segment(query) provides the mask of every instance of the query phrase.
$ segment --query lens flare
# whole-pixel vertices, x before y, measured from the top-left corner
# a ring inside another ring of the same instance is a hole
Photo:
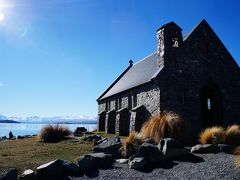
[[[0,21],[3,21],[5,17],[4,14],[0,14]]]

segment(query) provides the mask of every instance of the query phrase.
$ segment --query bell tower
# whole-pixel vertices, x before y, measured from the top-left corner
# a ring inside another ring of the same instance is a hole
[[[161,66],[162,64],[166,65],[172,61],[173,61],[174,64],[174,60],[173,60],[175,55],[179,52],[179,49],[181,49],[183,43],[183,39],[181,31],[183,30],[178,26],[178,25],[173,22],[171,22],[161,27],[157,30],[157,45],[158,63],[157,61],[158,66]]]

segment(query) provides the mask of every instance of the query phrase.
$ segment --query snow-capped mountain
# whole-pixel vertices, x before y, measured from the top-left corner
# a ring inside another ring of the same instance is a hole
[[[91,124],[96,123],[96,117],[86,116],[64,116],[46,117],[31,116],[27,117],[13,117],[15,116],[9,117],[1,115],[0,115],[0,120],[13,120],[18,122],[27,123],[62,123],[78,123]]]

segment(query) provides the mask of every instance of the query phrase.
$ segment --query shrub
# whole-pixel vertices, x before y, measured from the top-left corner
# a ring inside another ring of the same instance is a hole
[[[220,144],[225,142],[225,132],[224,128],[220,127],[216,127],[218,126],[214,127],[207,128],[200,134],[199,138],[199,142],[202,144]]]
[[[238,125],[231,125],[233,126],[228,126],[225,133],[225,143],[231,145],[240,145],[240,126]]]
[[[174,138],[182,142],[186,141],[185,140],[186,134],[186,124],[184,120],[178,115],[172,112],[163,111],[156,115],[152,117],[149,121],[145,122],[140,132],[140,135],[146,139],[151,139],[155,141],[157,144],[162,139],[167,137]]]
[[[68,136],[72,134],[72,132],[66,127],[59,125],[48,125],[44,127],[43,127],[40,132],[39,136],[40,140],[44,141],[45,142],[58,142],[64,139]]]
[[[120,151],[123,157],[129,157],[135,154],[137,151],[139,147],[143,142],[144,141],[142,137],[137,133],[133,131],[133,132],[130,133],[128,137],[124,140],[120,149]]]
[[[237,168],[240,168],[240,147],[236,147],[238,148],[235,148],[234,153],[236,155],[235,164]]]
[[[182,142],[186,142],[186,124],[184,120],[180,118],[180,116],[172,112],[163,111],[156,115],[152,117],[148,121],[144,123],[139,133],[134,132],[130,133],[129,137],[125,139],[125,140],[122,145],[121,150],[123,156],[128,157],[132,155],[137,152],[139,146],[146,140],[151,140],[155,143],[159,143],[161,139],[169,137],[174,138]]]

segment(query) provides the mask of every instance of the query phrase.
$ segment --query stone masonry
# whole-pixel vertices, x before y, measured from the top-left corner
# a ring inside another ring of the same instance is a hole
[[[173,22],[166,24],[157,30],[157,51],[134,65],[131,61],[129,66],[97,100],[99,117],[98,126],[99,130],[111,133],[118,133],[126,136],[132,130],[139,131],[143,123],[147,120],[154,114],[164,110],[168,110],[173,111],[179,114],[190,123],[196,132],[200,131],[204,127],[215,125],[227,125],[240,122],[240,69],[238,65],[212,29],[204,19],[189,33],[183,37],[181,32],[181,28]],[[130,81],[131,78],[137,81]]]

